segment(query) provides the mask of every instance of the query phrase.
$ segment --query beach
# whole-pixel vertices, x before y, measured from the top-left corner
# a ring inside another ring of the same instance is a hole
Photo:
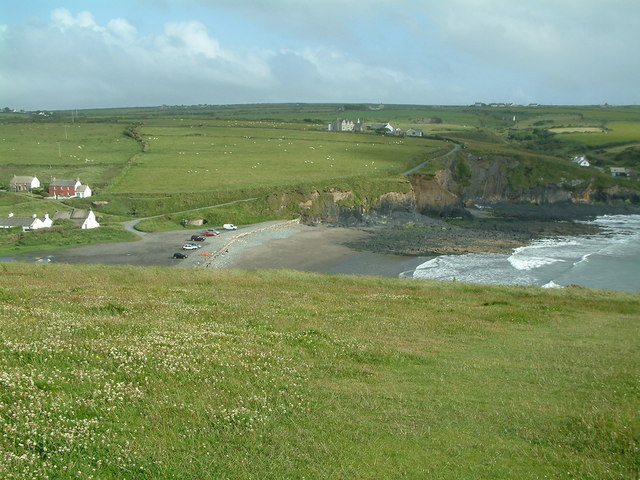
[[[237,239],[214,260],[200,262],[208,268],[233,268],[245,270],[272,269],[283,269],[342,274],[371,275],[397,277],[404,272],[413,270],[430,257],[414,257],[399,255],[389,255],[352,249],[344,244],[366,238],[372,234],[360,229],[337,227],[325,225],[310,226],[298,224],[281,228],[256,228],[254,232]]]
[[[46,252],[34,252],[1,260],[153,266],[169,266],[187,268],[258,270],[285,269],[325,273],[464,281],[473,283],[533,285],[551,287],[577,285],[637,292],[640,288],[638,283],[640,219],[638,215],[605,215],[594,220],[577,222],[503,221],[495,224],[493,220],[476,223],[472,229],[435,221],[419,225],[400,225],[347,227],[328,224],[306,225],[296,221],[273,221],[241,226],[237,230],[225,231],[197,243],[201,248],[186,251],[181,248],[199,230],[187,229],[153,233],[140,233],[139,241],[109,244],[99,244]],[[188,259],[173,258],[175,252],[187,253]]]

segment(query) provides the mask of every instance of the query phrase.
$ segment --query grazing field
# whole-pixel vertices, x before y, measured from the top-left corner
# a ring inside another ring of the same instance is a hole
[[[246,272],[124,267],[8,264],[0,264],[0,332],[0,417],[2,421],[0,477],[10,479],[38,478],[75,479],[247,479],[266,478],[349,479],[412,478],[571,479],[636,478],[638,474],[638,395],[640,298],[636,295],[575,288],[543,290],[537,288],[476,286],[454,283],[279,272]]]
[[[589,146],[593,146],[611,144],[636,142],[640,137],[640,122],[614,121],[606,123],[606,131],[599,133],[590,133],[586,136],[579,133],[573,134],[563,134],[562,138],[569,139]]]
[[[586,126],[588,127],[558,127],[550,128],[549,131],[553,133],[565,134],[568,133],[602,133],[606,131],[606,130],[600,127]]]
[[[148,150],[137,157],[128,170],[109,188],[109,192],[168,193],[239,189],[327,181],[357,175],[396,175],[420,162],[423,157],[442,148],[442,142],[426,139],[290,129],[282,129],[260,126],[193,126],[179,127],[158,125],[141,128],[140,133],[148,144]]]
[[[3,160],[0,166],[0,182],[7,184],[13,175],[35,175],[47,184],[52,176],[59,178],[73,178],[80,177],[82,181],[92,184],[107,184],[139,150],[137,143],[132,139],[123,135],[125,126],[117,123],[65,123],[53,122],[15,123],[3,123],[0,135],[0,156]]]

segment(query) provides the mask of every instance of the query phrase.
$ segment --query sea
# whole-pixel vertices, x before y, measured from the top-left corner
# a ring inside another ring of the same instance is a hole
[[[511,254],[496,254],[492,253],[438,256],[419,265],[415,270],[402,273],[401,277],[468,282],[482,284],[511,285],[528,285],[549,288],[561,288],[570,285],[640,293],[640,215],[611,215],[603,216],[587,222],[601,227],[602,231],[594,235],[556,237],[537,240],[529,245],[514,249]]]

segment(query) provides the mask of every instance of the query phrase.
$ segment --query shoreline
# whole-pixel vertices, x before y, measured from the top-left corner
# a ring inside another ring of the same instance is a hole
[[[262,230],[248,235],[233,242],[226,251],[205,265],[195,265],[199,267],[218,269],[237,269],[251,271],[257,270],[286,269],[323,273],[355,275],[367,275],[391,277],[398,277],[403,273],[414,270],[417,266],[434,257],[394,255],[365,251],[358,251],[344,244],[360,240],[372,234],[357,228],[337,227],[326,225],[311,226],[307,225],[297,225],[275,230]]]
[[[208,237],[200,249],[187,252],[189,258],[182,260],[172,259],[173,253],[179,251],[192,234],[199,233],[195,228],[143,234],[139,241],[88,245],[61,250],[32,252],[1,260],[104,264],[108,265],[171,266],[188,268],[235,269],[251,271],[257,270],[284,269],[335,274],[412,278],[415,270],[419,265],[442,255],[457,255],[469,253],[500,253],[507,254],[540,238],[594,233],[593,226],[580,222],[554,221],[534,219],[482,219],[476,222],[445,223],[437,219],[422,216],[416,224],[401,216],[389,224],[337,226],[333,224],[306,225],[291,221],[273,221],[241,226],[235,232],[223,231],[220,236]]]

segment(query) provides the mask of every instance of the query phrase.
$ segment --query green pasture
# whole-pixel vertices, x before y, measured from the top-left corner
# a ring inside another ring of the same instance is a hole
[[[640,122],[620,121],[612,121],[605,124],[607,131],[599,133],[598,132],[580,133],[572,133],[560,134],[559,138],[565,140],[569,140],[589,146],[594,146],[612,144],[636,142],[640,139]]]
[[[547,114],[531,116],[528,117],[523,120],[517,120],[513,127],[518,128],[550,128],[566,126],[589,126],[601,123],[585,117],[578,113],[563,113],[559,112],[555,114]]]
[[[0,417],[2,421],[0,478],[111,479],[418,479],[567,480],[636,479],[639,471],[638,372],[640,368],[640,296],[572,287],[560,290],[278,271],[264,272],[212,271],[208,269],[111,267],[99,265],[25,264],[0,262]]]
[[[71,208],[58,200],[45,200],[40,196],[27,193],[17,193],[0,191],[0,217],[6,217],[10,212],[17,216],[30,216],[34,214],[41,218],[47,212],[50,216],[57,211],[66,211]]]
[[[295,130],[282,130],[274,128],[226,127],[197,126],[184,128],[169,126],[145,126],[139,130],[149,145],[147,151],[137,157],[125,174],[121,175],[110,188],[110,192],[166,193],[226,190],[326,181],[356,175],[398,174],[419,162],[419,158],[442,147],[442,142],[423,139],[391,137],[364,134]]]
[[[36,175],[42,183],[47,183],[52,176],[59,178],[71,178],[80,177],[82,182],[92,185],[106,183],[119,172],[131,157],[140,150],[140,146],[132,139],[123,135],[125,125],[114,123],[61,123],[52,121],[48,122],[3,123],[0,127],[0,184],[8,185],[13,175]]]

